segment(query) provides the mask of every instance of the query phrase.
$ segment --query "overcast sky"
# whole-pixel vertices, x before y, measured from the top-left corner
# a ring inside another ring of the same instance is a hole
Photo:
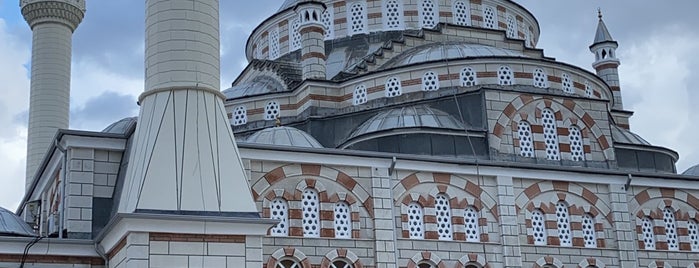
[[[679,152],[680,160],[677,166],[680,172],[699,162],[699,114],[696,107],[699,103],[699,90],[695,84],[699,79],[699,20],[695,13],[699,8],[699,0],[654,1],[648,0],[519,0],[518,2],[529,9],[538,19],[543,31],[538,47],[544,49],[547,56],[591,70],[592,54],[588,51],[597,25],[597,8],[602,7],[605,21],[612,35],[620,44],[617,54],[621,61],[620,76],[625,108],[636,112],[631,121],[632,130],[654,144],[671,148]],[[85,19],[74,34],[71,104],[71,129],[100,130],[112,122],[124,117],[137,115],[136,97],[143,91],[144,0],[88,0],[88,9]],[[30,61],[31,31],[20,15],[18,0],[0,0],[0,123],[0,206],[15,210],[23,194],[29,90],[28,66]],[[222,64],[222,87],[227,87],[245,66],[244,45],[248,35],[257,24],[277,10],[284,0],[259,0],[253,1],[221,0]]]

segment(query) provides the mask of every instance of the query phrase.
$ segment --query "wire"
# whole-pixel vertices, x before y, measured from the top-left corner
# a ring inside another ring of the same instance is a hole
[[[40,236],[35,238],[26,245],[24,249],[19,268],[23,268],[25,263],[28,256],[28,253],[31,247],[35,245],[37,243],[45,237],[42,236]]]

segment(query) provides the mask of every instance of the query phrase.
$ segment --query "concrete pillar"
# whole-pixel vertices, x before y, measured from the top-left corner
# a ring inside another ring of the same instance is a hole
[[[519,226],[515,204],[514,186],[512,177],[498,176],[497,181],[498,195],[497,193],[498,203],[498,210],[501,226],[501,239],[503,247],[503,255],[504,267],[522,267],[522,255],[520,247],[519,234],[520,236]]]
[[[84,17],[85,7],[85,0],[22,0],[21,5],[22,14],[33,31],[32,56],[27,152],[27,165],[25,183],[25,189],[30,186],[36,171],[48,149],[58,129],[66,129],[69,125],[69,110],[72,40],[72,35]]]
[[[612,209],[612,217],[614,221],[613,225],[615,229],[616,238],[618,245],[619,263],[620,263],[619,267],[626,268],[638,267],[637,253],[636,251],[637,245],[635,227],[635,223],[632,223],[632,219],[628,205],[629,196],[624,185],[618,184],[609,185],[610,193],[610,206]]]
[[[314,1],[299,3],[295,9],[300,21],[300,30],[302,45],[302,50],[301,57],[303,73],[303,79],[326,79],[326,69],[325,40],[325,30],[320,18],[326,7],[323,3]]]
[[[372,168],[372,188],[374,223],[375,241],[375,260],[377,268],[397,268],[396,261],[397,256],[396,243],[396,238],[401,230],[394,227],[395,212],[393,198],[391,195],[393,184],[388,174],[388,170],[384,168]]]

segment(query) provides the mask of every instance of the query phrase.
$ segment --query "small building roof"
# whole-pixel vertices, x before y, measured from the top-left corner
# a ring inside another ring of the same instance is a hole
[[[4,208],[0,207],[0,236],[18,236],[33,237],[37,236],[33,229],[19,217],[15,214],[8,210]]]
[[[323,148],[323,146],[313,137],[309,134],[301,130],[291,127],[279,126],[277,127],[267,128],[256,132],[249,137],[246,141],[252,143],[276,145],[301,147],[316,148]]]
[[[510,57],[528,57],[519,51],[512,50],[477,44],[458,42],[444,42],[442,43],[432,43],[420,46],[406,51],[397,56],[385,64],[381,69],[386,69],[396,67],[418,63],[426,62],[449,59],[457,59],[473,57],[503,56]]]
[[[379,113],[363,123],[351,134],[350,139],[371,133],[404,128],[431,128],[438,129],[461,130],[465,129],[464,125],[458,120],[449,114],[440,110],[424,105],[416,105],[418,106],[403,107],[384,111]]]
[[[604,42],[615,42],[608,30],[602,18],[602,15],[600,10],[598,17],[599,15],[599,21],[594,40],[593,45]]]
[[[695,176],[699,177],[699,164],[696,165],[689,168],[685,171],[682,174],[682,175]]]

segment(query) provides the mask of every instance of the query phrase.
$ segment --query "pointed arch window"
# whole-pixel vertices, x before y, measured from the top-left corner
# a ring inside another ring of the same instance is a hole
[[[404,28],[403,15],[403,4],[402,0],[385,0],[383,7],[383,18],[384,28],[387,30],[399,30]]]
[[[532,212],[531,220],[532,228],[532,232],[535,245],[546,245],[546,237],[545,220],[544,215],[542,211],[537,209]]]
[[[392,77],[388,79],[387,80],[385,86],[385,96],[388,97],[396,97],[402,95],[402,90],[401,81],[396,77]]]
[[[347,10],[347,18],[349,18],[349,26],[348,24],[350,36],[357,34],[365,33],[367,28],[367,21],[366,6],[365,2],[354,2]]]
[[[497,25],[498,25],[497,20],[497,14],[495,10],[492,6],[485,6],[483,10],[483,22],[484,28],[496,29]]]
[[[272,219],[279,220],[279,223],[272,228],[270,232],[272,236],[288,236],[288,204],[286,200],[282,198],[276,198],[271,201],[270,206],[270,218]]]
[[[498,81],[499,85],[513,85],[514,83],[514,75],[512,69],[508,66],[501,66],[498,71]]]
[[[536,68],[533,72],[533,85],[538,88],[548,88],[548,77],[546,72],[541,68]]]
[[[422,0],[420,5],[419,12],[419,20],[421,28],[433,28],[436,26],[439,19],[438,16],[438,6],[436,6],[433,0]]]
[[[325,39],[328,40],[334,38],[334,13],[333,4],[331,3],[327,3],[326,6],[326,10],[322,13],[321,17],[321,21],[324,27],[325,31]]]
[[[236,126],[243,125],[247,123],[247,112],[246,107],[241,105],[242,106],[238,106],[234,109],[233,116],[233,125]]]
[[[595,227],[595,221],[593,216],[589,214],[585,214],[583,217],[582,222],[582,226],[583,238],[585,246],[585,247],[590,248],[596,248],[597,246],[596,234]]]
[[[301,40],[300,26],[300,22],[298,18],[291,20],[290,27],[289,25],[290,46],[290,52],[293,51],[300,49],[302,45]]]
[[[569,127],[569,134],[568,136],[570,148],[571,160],[576,161],[585,161],[584,149],[581,130],[577,125],[573,125]]]
[[[548,160],[560,160],[560,153],[559,149],[556,119],[553,111],[547,108],[542,111],[542,121],[544,134],[544,138],[546,146],[546,156]]]
[[[468,206],[464,211],[464,221],[466,237],[466,241],[471,242],[480,242],[479,220],[479,214],[476,208],[472,206]]]
[[[572,246],[571,230],[570,225],[570,219],[569,215],[568,206],[565,202],[559,201],[556,205],[556,214],[558,230],[558,235],[560,242],[560,246]]]
[[[525,47],[532,47],[532,33],[529,26],[526,26],[524,31],[525,37]]]
[[[303,231],[304,237],[320,237],[319,211],[319,198],[316,190],[308,188],[303,191],[302,198],[302,221]]]
[[[355,87],[353,94],[353,103],[354,105],[358,105],[366,103],[368,100],[367,94],[367,90],[366,86],[362,84]]]
[[[507,31],[506,33],[508,38],[513,38],[511,39],[517,38],[517,34],[518,28],[516,17],[511,14],[508,14],[507,17]]]
[[[460,76],[461,86],[467,87],[471,87],[476,85],[478,84],[477,75],[473,68],[469,67],[465,67],[460,71]]]
[[[533,145],[531,125],[526,121],[520,121],[518,124],[518,129],[519,145],[520,153],[519,151],[520,156],[527,157],[531,158],[534,157],[534,149]]]
[[[264,119],[267,120],[275,120],[280,114],[280,105],[275,101],[269,101],[265,107],[265,112]]]
[[[647,250],[655,250],[656,246],[655,245],[655,237],[653,229],[654,227],[653,220],[648,217],[646,217],[642,219],[642,224],[641,228],[643,237],[644,244],[644,248]]]
[[[562,89],[565,93],[572,94],[574,93],[573,86],[573,82],[569,74],[565,73],[563,73],[561,79]]]
[[[422,90],[425,91],[435,91],[439,89],[440,88],[440,84],[438,76],[433,72],[432,71],[428,71],[423,75],[422,80]]]
[[[351,217],[350,206],[345,202],[339,202],[335,204],[334,211],[334,218],[335,238],[351,238],[351,234],[352,230],[351,225]]]
[[[449,198],[444,194],[438,194],[435,199],[435,210],[437,221],[437,228],[440,241],[441,240],[452,240],[453,237],[452,232],[451,209]]]
[[[270,53],[269,56],[271,60],[277,59],[280,55],[279,35],[279,31],[277,27],[276,27],[271,30],[270,31],[268,36],[269,40]]]
[[[691,219],[688,223],[688,234],[691,247],[691,251],[695,252],[699,252],[699,225],[696,220]]]
[[[470,2],[466,1],[455,1],[452,8],[453,10],[453,21],[455,25],[469,26],[471,25],[470,10]]]
[[[677,231],[677,226],[675,216],[675,212],[671,207],[666,207],[663,211],[663,220],[665,224],[665,235],[669,250],[673,250],[675,251],[679,250],[679,245]]]
[[[413,202],[408,205],[408,224],[409,238],[414,239],[424,239],[424,228],[423,209],[421,205],[415,202]]]

